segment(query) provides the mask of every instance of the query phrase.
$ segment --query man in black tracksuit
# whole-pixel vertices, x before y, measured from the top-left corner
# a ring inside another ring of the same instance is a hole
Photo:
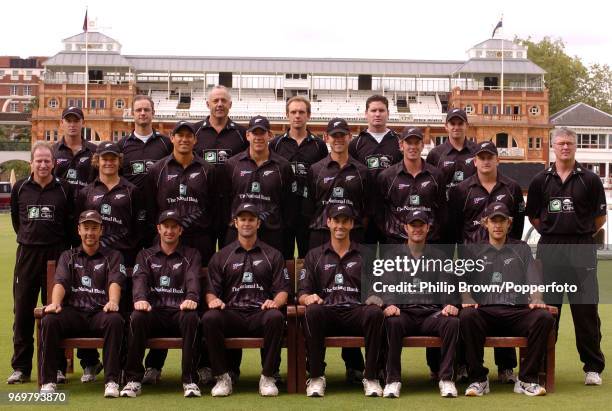
[[[228,159],[246,150],[249,144],[246,137],[246,128],[230,119],[229,114],[232,104],[232,98],[227,87],[218,84],[210,90],[206,102],[211,114],[203,120],[194,124],[197,142],[194,148],[196,154],[212,165],[219,171]],[[220,249],[225,243],[224,238],[228,227],[224,224],[231,219],[231,212],[225,207],[221,207],[215,234]],[[220,197],[220,204],[226,204],[232,200],[223,197],[225,191],[217,190]],[[225,187],[230,182],[218,180],[219,188]],[[222,178],[226,174],[220,173],[219,177]]]
[[[206,299],[209,310],[205,312],[202,318],[203,335],[207,346],[213,374],[217,381],[211,392],[212,396],[226,396],[232,393],[232,384],[225,356],[224,337],[264,336],[264,345],[261,351],[263,367],[259,384],[260,395],[273,396],[279,395],[274,376],[280,356],[282,336],[284,330],[285,318],[280,309],[285,306],[290,292],[289,275],[286,269],[282,254],[275,248],[258,239],[257,230],[261,222],[258,215],[257,206],[252,203],[242,203],[235,211],[234,224],[237,230],[237,240],[224,247],[213,256],[208,267],[208,284],[206,292]]]
[[[150,96],[138,95],[133,98],[132,108],[134,119],[135,127],[132,133],[128,136],[122,138],[118,143],[119,149],[123,155],[122,166],[122,174],[127,180],[141,189],[143,189],[147,173],[157,161],[171,154],[173,150],[172,143],[169,138],[153,129],[152,122],[154,115],[154,104]]]
[[[521,189],[517,182],[501,174],[498,169],[498,150],[492,141],[485,141],[477,144],[473,161],[477,172],[450,189],[449,198],[450,225],[456,228],[457,232],[455,237],[459,243],[468,244],[480,243],[488,241],[488,232],[481,222],[488,205],[494,202],[504,203],[510,211],[512,219],[512,224],[509,236],[517,240],[521,240],[524,226],[525,212],[525,204]],[[516,352],[514,348],[494,348],[495,362],[498,367],[499,380],[505,383],[516,383],[516,378],[512,370],[517,366]]]
[[[398,135],[393,131],[387,128],[387,123],[389,116],[388,105],[388,99],[380,95],[372,95],[366,101],[366,107],[365,116],[368,123],[368,128],[360,133],[357,137],[350,142],[349,149],[349,154],[367,167],[372,183],[376,182],[380,172],[402,160],[402,154],[399,149],[398,142]],[[366,229],[365,242],[369,244],[385,243],[385,234],[380,229],[383,223],[384,209],[372,209],[372,220]]]
[[[150,227],[154,224],[161,212],[171,209],[179,212],[184,232],[181,237],[181,242],[185,245],[195,248],[200,252],[203,264],[207,264],[215,249],[214,238],[214,226],[216,219],[216,213],[219,208],[215,203],[217,198],[217,184],[215,168],[193,153],[193,147],[195,143],[195,128],[190,122],[180,121],[175,126],[172,132],[173,153],[157,162],[148,172],[145,186],[144,195],[154,197],[147,204],[147,217]]]
[[[430,218],[427,243],[435,243],[441,241],[441,230],[446,220],[446,189],[442,173],[439,169],[421,159],[421,154],[423,147],[423,135],[421,129],[413,127],[405,127],[400,136],[400,148],[403,153],[403,160],[382,171],[378,176],[377,187],[380,197],[379,204],[385,211],[382,229],[386,237],[386,243],[404,243],[407,238],[407,234],[404,228],[405,217],[413,210],[419,210],[427,212]]]
[[[401,354],[403,337],[414,335],[434,335],[442,338],[441,359],[437,373],[441,397],[457,397],[457,391],[453,381],[454,374],[453,367],[456,346],[459,339],[459,329],[458,308],[453,304],[458,304],[458,293],[437,293],[417,290],[412,293],[389,295],[382,300],[387,304],[384,310],[388,351],[386,365],[386,383],[383,393],[384,397],[399,398],[401,386]],[[431,222],[428,211],[415,209],[403,216],[404,229],[408,238],[405,244],[393,247],[386,253],[387,259],[392,259],[405,257],[411,260],[442,262],[447,258],[444,253],[426,243]],[[385,284],[396,284],[407,280],[416,285],[420,283],[457,285],[456,276],[452,273],[448,273],[435,268],[435,272],[424,268],[419,271],[394,270],[390,273],[385,273]]]
[[[225,163],[223,182],[230,182],[225,188],[225,197],[232,202],[228,204],[233,215],[241,203],[248,202],[256,206],[258,215],[262,221],[258,233],[258,238],[284,253],[283,240],[283,230],[293,225],[295,220],[297,198],[297,183],[289,162],[279,155],[269,150],[268,143],[272,136],[269,120],[262,116],[256,116],[250,120],[247,135],[250,144],[248,149],[233,157]],[[232,243],[237,237],[237,230],[232,226],[233,220],[228,220],[226,226],[228,231],[225,240],[226,244]],[[293,258],[293,249],[292,251],[283,257],[287,258]]]
[[[309,246],[310,250],[329,241],[330,236],[327,221],[326,211],[329,204],[343,204],[350,205],[355,213],[353,232],[351,234],[353,241],[360,243],[364,240],[365,228],[371,209],[371,190],[370,177],[367,168],[349,154],[348,147],[350,139],[350,131],[347,122],[339,117],[329,121],[325,137],[331,148],[329,155],[311,166],[307,174],[303,212],[310,220],[310,233]]]
[[[39,290],[41,294],[41,302],[47,304],[47,289],[46,284],[47,261],[55,261],[65,249],[69,247],[74,232],[73,215],[73,187],[65,181],[53,176],[52,172],[54,161],[52,148],[43,142],[33,145],[31,165],[32,175],[15,183],[11,192],[11,219],[18,243],[14,273],[13,289],[14,307],[13,342],[14,351],[11,363],[14,372],[6,381],[11,384],[29,381],[32,368],[34,317],[33,312],[38,300]]]
[[[512,289],[499,288],[509,283],[520,285],[543,285],[542,273],[532,256],[530,247],[524,242],[510,238],[508,234],[512,219],[508,207],[502,201],[489,204],[484,214],[485,218],[483,223],[488,231],[489,237],[486,243],[472,245],[467,247],[466,254],[470,260],[483,262],[483,270],[474,269],[461,279],[471,285],[491,286],[491,290],[474,293],[467,292],[462,294],[462,309],[460,313],[461,334],[465,345],[465,354],[468,367],[468,377],[470,384],[465,392],[465,396],[481,396],[489,392],[488,369],[483,366],[484,344],[487,335],[497,335],[526,336],[528,340],[525,358],[520,367],[519,378],[514,387],[515,392],[532,396],[543,395],[547,392],[538,383],[538,375],[546,347],[549,334],[553,327],[555,321],[543,302],[541,293],[524,294]]]
[[[64,133],[62,139],[53,146],[54,157],[55,161],[54,176],[65,179],[74,187],[74,196],[82,188],[89,183],[96,177],[91,165],[91,160],[96,150],[96,145],[82,138],[82,132],[84,117],[82,110],[77,107],[68,107],[62,111],[62,126]]]
[[[270,150],[280,155],[289,161],[295,175],[298,189],[296,194],[298,198],[295,224],[287,228],[285,234],[285,255],[293,255],[297,242],[298,257],[303,259],[309,248],[309,220],[303,215],[302,207],[306,192],[307,182],[306,178],[311,165],[328,156],[328,150],[324,141],[311,133],[307,128],[307,122],[310,118],[311,110],[310,102],[304,96],[294,96],[287,101],[286,108],[286,113],[290,124],[289,129],[285,134],[276,137],[269,144]]]
[[[80,246],[63,252],[57,264],[51,303],[45,307],[45,315],[41,322],[41,392],[52,393],[56,390],[58,364],[56,354],[61,339],[70,336],[102,336],[104,341],[105,397],[119,397],[118,384],[121,370],[119,353],[123,336],[124,321],[119,311],[119,303],[126,273],[126,269],[122,262],[122,256],[118,251],[102,246],[100,240],[103,229],[101,215],[94,210],[85,210],[80,215],[78,223],[78,231],[83,243]]]
[[[601,335],[601,324],[598,312],[597,256],[593,237],[606,221],[607,209],[605,192],[600,178],[575,160],[576,144],[576,134],[571,130],[563,128],[553,132],[552,142],[556,158],[554,165],[537,174],[529,186],[527,202],[527,214],[532,224],[541,235],[538,245],[538,257],[543,262],[545,283],[565,283],[578,286],[578,292],[568,294],[575,330],[577,348],[584,366],[586,385],[601,385],[602,381],[600,375],[605,366],[605,359],[600,347]],[[552,293],[546,296],[546,302],[557,306],[561,314],[563,293]]]
[[[307,396],[323,396],[325,391],[324,360],[325,352],[324,337],[334,335],[359,335],[365,337],[366,354],[365,369],[363,376],[364,391],[366,396],[382,396],[382,389],[377,379],[377,372],[384,322],[384,317],[381,307],[369,299],[363,304],[361,298],[361,280],[362,272],[368,265],[368,256],[365,248],[350,240],[350,232],[354,222],[355,214],[351,206],[346,204],[331,204],[326,212],[328,225],[331,233],[330,241],[309,251],[304,262],[304,267],[299,274],[298,298],[300,304],[306,305],[305,318],[305,334],[310,378],[307,387]]]
[[[151,248],[143,250],[138,254],[133,274],[133,292],[134,310],[131,315],[128,342],[128,360],[126,366],[126,377],[128,382],[121,392],[121,396],[135,397],[141,393],[141,382],[144,372],[142,364],[147,338],[155,336],[179,336],[183,339],[181,368],[184,393],[185,397],[201,396],[197,383],[196,363],[198,342],[197,333],[199,322],[197,307],[200,301],[200,273],[202,262],[198,251],[181,243],[180,238],[183,231],[180,212],[173,210],[165,210],[158,217],[159,242]]]

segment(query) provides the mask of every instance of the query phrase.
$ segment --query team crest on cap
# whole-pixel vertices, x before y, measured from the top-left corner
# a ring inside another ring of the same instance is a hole
[[[337,127],[338,125],[342,123],[341,121],[337,121],[333,123],[333,127]]]
[[[262,122],[262,118],[258,118],[254,120],[255,125],[256,124],[260,122],[261,120]]]

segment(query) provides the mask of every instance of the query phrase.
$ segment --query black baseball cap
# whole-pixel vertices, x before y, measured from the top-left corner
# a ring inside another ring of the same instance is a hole
[[[467,114],[463,109],[455,108],[447,112],[447,114],[445,122],[448,123],[451,119],[455,118],[459,118],[465,122],[468,122]]]
[[[499,202],[495,202],[488,205],[484,212],[485,217],[490,218],[497,216],[502,216],[505,218],[510,218],[510,213],[508,208],[505,203]]]
[[[412,210],[405,216],[404,220],[405,224],[410,224],[415,221],[420,221],[426,224],[430,224],[430,219],[429,214],[427,211],[419,210]]]
[[[70,106],[63,110],[62,115],[62,119],[66,118],[69,115],[73,115],[77,117],[81,120],[83,120],[84,116],[83,112],[80,108],[72,106]]]
[[[349,126],[345,119],[341,118],[332,118],[328,123],[326,130],[327,134],[332,135],[338,133],[349,134],[350,132]]]
[[[117,144],[107,141],[105,142],[101,142],[98,146],[95,152],[99,155],[110,154],[108,153],[118,156],[120,155],[120,150]]]
[[[259,218],[259,213],[258,215],[257,209],[255,205],[251,203],[241,203],[238,207],[234,213],[234,218],[237,218],[241,213],[246,212],[247,212],[253,215],[258,218]]]
[[[186,121],[180,121],[175,124],[175,125],[171,133],[173,135],[177,133],[181,128],[188,128],[195,136],[196,132],[196,129],[194,125],[190,122]]]
[[[349,218],[353,219],[355,218],[355,214],[352,206],[345,204],[333,204],[328,207],[327,214],[328,218],[335,218],[343,215]]]
[[[491,141],[484,141],[477,144],[477,148],[475,154],[477,155],[482,152],[487,152],[496,156],[498,156],[498,151],[495,144]]]
[[[257,129],[261,129],[265,131],[270,131],[271,127],[270,126],[269,120],[264,116],[257,115],[259,116],[252,117],[249,122],[248,128],[247,132],[251,132]]]
[[[169,209],[164,211],[159,215],[158,220],[158,224],[161,224],[165,221],[170,219],[175,221],[179,224],[183,223],[182,222],[182,221],[179,214],[176,210]]]
[[[409,137],[416,137],[420,139],[421,140],[423,140],[423,134],[421,129],[417,127],[405,127],[402,131],[399,138],[402,140],[406,139]]]
[[[94,210],[85,210],[79,215],[78,224],[80,224],[89,221],[94,222],[100,224],[102,224],[102,218],[100,214],[96,211]]]

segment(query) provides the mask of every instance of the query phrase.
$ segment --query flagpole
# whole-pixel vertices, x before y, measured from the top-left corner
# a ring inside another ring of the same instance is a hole
[[[87,113],[88,103],[88,85],[89,81],[88,64],[88,31],[89,27],[88,20],[88,11],[86,7],[85,26],[85,81],[85,98],[84,107]],[[85,133],[84,137],[87,141],[87,130],[85,127]]]
[[[504,41],[503,34],[501,38],[502,46],[501,67],[501,114],[505,116],[504,99]],[[499,21],[502,21],[502,28],[503,26],[503,16],[502,14],[502,19]],[[503,27],[502,29],[502,35],[503,33]]]

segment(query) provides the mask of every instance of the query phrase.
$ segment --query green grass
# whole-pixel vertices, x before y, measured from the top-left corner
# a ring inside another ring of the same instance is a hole
[[[75,374],[69,375],[69,383],[64,387],[69,393],[69,405],[62,408],[91,410],[129,408],[130,410],[189,409],[213,407],[217,410],[288,409],[406,409],[495,409],[576,409],[595,410],[612,408],[612,382],[604,372],[604,385],[600,387],[584,387],[583,374],[575,345],[569,307],[565,307],[562,319],[561,330],[557,347],[556,393],[540,398],[530,398],[512,393],[512,386],[492,384],[492,394],[482,398],[441,399],[438,394],[437,385],[428,381],[428,372],[423,349],[405,349],[403,355],[403,382],[402,397],[396,401],[379,398],[365,398],[360,387],[348,387],[343,382],[343,368],[338,349],[328,349],[328,388],[325,399],[308,399],[302,394],[289,395],[282,392],[278,398],[262,398],[256,393],[260,369],[259,350],[245,350],[240,383],[234,389],[234,394],[228,398],[210,398],[209,388],[205,388],[203,399],[183,399],[180,383],[179,351],[171,350],[164,372],[162,383],[152,387],[145,387],[143,395],[135,399],[120,399],[107,400],[102,397],[103,386],[102,382],[84,385],[79,382],[80,372],[78,366]],[[38,389],[35,382],[23,385],[10,386],[5,384],[3,379],[11,373],[10,360],[12,353],[12,302],[11,288],[16,244],[9,217],[5,214],[0,216],[0,279],[3,285],[0,289],[0,391],[2,395],[9,391],[32,391]],[[602,348],[606,354],[612,353],[612,340],[608,337],[612,332],[612,306],[601,304],[600,309],[603,339]],[[612,272],[612,261],[600,262],[599,272],[603,290],[612,290],[608,283]],[[494,369],[491,350],[486,350],[486,361],[490,369]],[[0,409],[7,409],[5,400],[0,400]],[[461,385],[457,387],[461,391],[466,387]],[[48,406],[44,409],[52,409],[57,407]]]

